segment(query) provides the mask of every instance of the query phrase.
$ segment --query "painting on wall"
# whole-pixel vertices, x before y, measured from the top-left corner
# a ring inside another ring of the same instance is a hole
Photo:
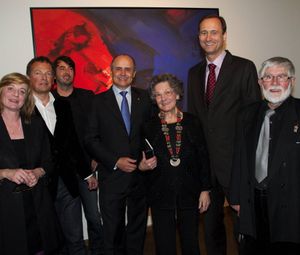
[[[35,56],[45,55],[53,60],[60,55],[70,56],[76,62],[76,69],[75,86],[93,90],[96,94],[106,90],[111,86],[112,82],[110,75],[110,64],[113,57],[118,54],[127,53],[135,58],[137,66],[137,73],[134,85],[146,89],[149,81],[153,75],[167,72],[174,74],[186,84],[188,69],[202,59],[198,42],[198,23],[202,16],[220,12],[215,8],[116,8],[31,8],[31,18]]]

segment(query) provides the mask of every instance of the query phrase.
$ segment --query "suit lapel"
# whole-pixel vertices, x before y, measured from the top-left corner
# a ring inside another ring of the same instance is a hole
[[[282,126],[278,139],[274,153],[273,158],[273,159],[269,168],[270,169],[269,178],[271,179],[274,175],[280,168],[284,160],[290,152],[289,151],[294,148],[290,147],[299,139],[300,134],[299,126],[300,120],[298,115],[297,114],[295,106],[294,101],[292,101],[289,107],[286,111],[281,121],[282,125]]]
[[[6,127],[2,118],[1,116],[0,118],[0,134],[1,138],[0,141],[4,144],[6,145],[6,150],[7,154],[5,155],[9,155],[10,161],[12,167],[19,167],[19,162],[16,156],[16,153],[13,146],[12,142],[10,138]],[[25,144],[26,158],[27,162],[30,162],[30,160],[32,152],[32,146],[28,143],[32,138],[32,133],[30,132],[29,125],[24,123],[24,119],[22,117],[21,119],[24,136]]]
[[[215,103],[223,89],[226,85],[229,78],[231,78],[232,70],[231,71],[232,65],[231,67],[232,59],[232,55],[227,50],[227,52],[224,59],[218,76],[215,88],[212,99],[211,104],[212,105]]]
[[[113,114],[123,127],[124,131],[127,133],[125,124],[123,120],[121,112],[119,107],[114,93],[111,87],[107,92],[104,99],[105,100],[105,104],[109,107],[107,108],[110,109],[112,114]]]
[[[131,125],[131,131],[130,136],[133,136],[136,130],[137,130],[136,126],[136,122],[138,119],[140,115],[139,114],[141,107],[140,108],[141,100],[140,96],[137,90],[133,87],[131,89]]]
[[[203,61],[199,69],[199,74],[197,75],[198,79],[197,78],[198,82],[196,82],[200,85],[196,86],[195,85],[195,90],[194,92],[197,97],[199,96],[200,97],[195,100],[197,107],[197,111],[199,112],[203,111],[201,110],[204,106],[205,109],[207,109],[207,105],[205,99],[205,91],[206,83],[205,85],[206,73],[206,61]]]
[[[32,162],[31,158],[33,158],[32,153],[33,155],[33,149],[30,143],[33,139],[33,135],[29,124],[26,124],[22,117],[22,125],[24,136],[25,145],[26,157],[27,163],[29,167],[29,163]]]
[[[7,158],[4,158],[4,161],[7,161],[13,167],[17,167],[18,165],[18,161],[16,157],[15,156],[15,152],[10,138],[6,127],[4,122],[1,116],[0,117],[0,142],[5,145],[5,150],[1,156],[0,154],[0,157],[9,157],[9,161]]]
[[[36,106],[35,107],[34,113],[41,118],[44,124],[48,134],[49,138],[53,137],[54,136],[50,131],[47,126],[41,114]],[[55,124],[54,134],[55,134],[56,126]],[[54,103],[54,107],[55,109],[55,105]],[[56,112],[56,109],[55,110]]]
[[[249,171],[251,171],[250,176],[255,176],[255,170],[256,154],[256,150],[260,132],[261,127],[262,123],[262,119],[264,116],[264,114],[259,115],[260,109],[261,109],[261,105],[259,104],[250,112],[248,117],[246,119],[245,130],[246,138],[247,142],[245,143],[249,145],[247,149],[247,153],[248,161],[250,164]]]

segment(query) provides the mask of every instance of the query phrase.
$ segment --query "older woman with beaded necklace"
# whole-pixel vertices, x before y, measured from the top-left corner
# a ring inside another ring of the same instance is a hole
[[[152,215],[154,236],[157,255],[176,255],[176,226],[178,226],[182,253],[184,255],[200,255],[198,234],[199,224],[199,214],[206,211],[210,203],[209,191],[210,187],[210,178],[208,158],[204,137],[202,132],[202,128],[197,118],[187,113],[181,111],[177,105],[177,101],[183,96],[182,82],[173,75],[169,74],[161,74],[153,77],[150,83],[150,92],[152,98],[157,105],[159,110],[159,114],[145,124],[144,131],[145,137],[154,151],[157,160],[153,162],[153,158],[146,159],[144,152],[143,158],[139,165],[139,169],[146,172],[147,185],[148,191],[148,201],[151,208]]]

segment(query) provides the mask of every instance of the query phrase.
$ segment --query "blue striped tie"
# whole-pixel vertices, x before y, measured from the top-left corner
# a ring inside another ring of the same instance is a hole
[[[123,98],[121,104],[121,112],[124,123],[125,124],[128,135],[130,134],[130,115],[128,102],[126,97],[127,91],[121,91],[120,94],[122,97]]]

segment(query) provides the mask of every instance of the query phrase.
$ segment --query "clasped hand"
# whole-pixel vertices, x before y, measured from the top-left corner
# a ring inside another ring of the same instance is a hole
[[[41,168],[37,168],[29,170],[25,170],[20,168],[21,169],[10,169],[7,174],[7,179],[17,184],[21,184],[23,183],[27,185],[28,187],[32,187],[36,185],[38,181],[39,178],[44,174],[44,170]]]

